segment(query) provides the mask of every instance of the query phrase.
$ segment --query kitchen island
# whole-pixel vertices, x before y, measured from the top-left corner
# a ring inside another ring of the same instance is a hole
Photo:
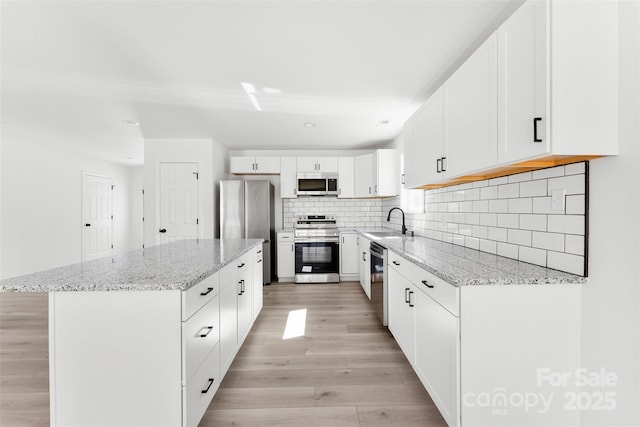
[[[0,292],[49,292],[49,357],[51,425],[117,425],[156,426],[197,425],[262,306],[262,241],[258,239],[224,240],[185,240],[105,258],[0,281]]]

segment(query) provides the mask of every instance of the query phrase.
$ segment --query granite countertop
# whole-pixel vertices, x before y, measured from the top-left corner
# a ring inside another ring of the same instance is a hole
[[[423,237],[403,236],[398,232],[394,238],[384,238],[375,240],[395,253],[403,257],[455,286],[479,285],[540,284],[578,284],[588,282],[587,278],[548,268],[444,242]],[[367,233],[386,232],[393,231],[385,228],[375,229],[357,229],[358,233],[368,238]]]
[[[0,292],[46,292],[69,291],[116,291],[139,290],[185,290],[219,270],[248,251],[262,243],[261,239],[207,239],[203,240],[184,240],[132,251],[108,257],[2,280],[0,282]]]

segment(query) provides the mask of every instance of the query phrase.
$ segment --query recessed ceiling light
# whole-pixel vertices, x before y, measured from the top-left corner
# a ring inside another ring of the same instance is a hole
[[[139,122],[130,120],[123,120],[123,123],[134,126],[139,126],[140,124]]]
[[[380,126],[384,126],[389,124],[390,122],[390,120],[380,120],[377,124],[376,126],[378,127]]]
[[[305,121],[304,126],[311,128],[311,127],[315,127],[316,125],[315,123],[311,122],[306,122]]]

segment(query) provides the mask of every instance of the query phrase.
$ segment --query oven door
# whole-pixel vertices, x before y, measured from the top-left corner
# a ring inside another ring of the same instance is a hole
[[[339,282],[339,245],[338,241],[320,241],[319,240],[296,240],[295,245],[295,283],[314,283]]]

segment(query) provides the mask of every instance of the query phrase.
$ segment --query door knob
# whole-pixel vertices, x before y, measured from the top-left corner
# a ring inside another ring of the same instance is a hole
[[[90,227],[92,225],[90,223],[86,223],[85,225],[86,227]]]
[[[162,233],[166,233],[167,230],[163,228],[164,229],[160,229],[159,232]]]

